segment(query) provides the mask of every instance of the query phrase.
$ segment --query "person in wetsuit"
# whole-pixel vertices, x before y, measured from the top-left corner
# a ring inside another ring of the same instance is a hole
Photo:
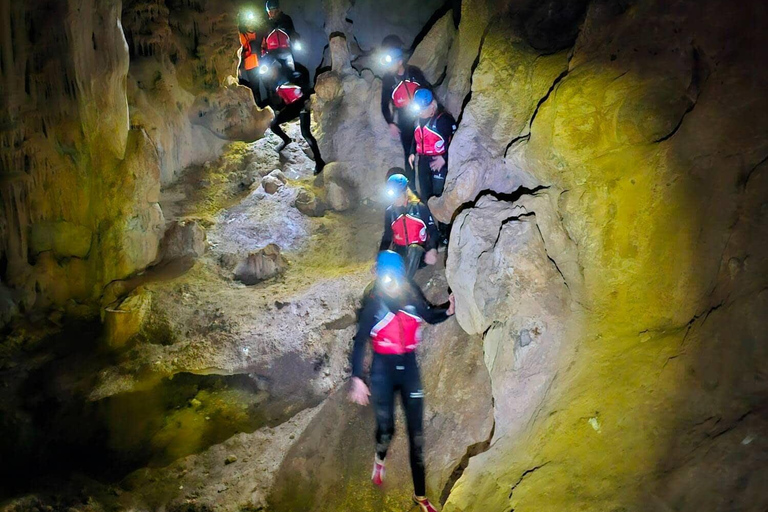
[[[414,139],[410,150],[409,163],[414,166],[418,155],[418,175],[421,200],[427,203],[431,197],[442,195],[448,170],[448,150],[453,136],[457,128],[454,118],[440,106],[429,89],[418,89],[414,95],[414,108],[420,109],[414,129]]]
[[[260,89],[261,87],[261,82],[258,70],[259,66],[259,58],[261,50],[261,37],[259,33],[260,29],[258,18],[253,12],[247,11],[241,11],[238,16],[238,28],[240,44],[240,48],[238,54],[239,61],[237,74],[240,85],[244,85],[250,88],[253,94],[255,102],[259,107],[263,107],[263,100]]]
[[[404,155],[404,167],[411,189],[415,191],[415,177],[413,167],[407,163],[413,141],[413,128],[417,115],[410,107],[415,93],[420,88],[432,88],[423,73],[418,67],[405,64],[403,52],[399,47],[391,47],[386,49],[381,61],[386,70],[382,80],[381,109],[384,119],[388,124],[393,137],[399,138],[403,147]]]
[[[437,226],[428,208],[408,187],[408,180],[403,174],[392,174],[387,181],[387,196],[391,203],[385,212],[385,225],[379,251],[393,250],[402,256],[406,263],[408,277],[412,278],[423,263],[433,266],[437,261],[437,246],[440,236]]]
[[[262,55],[269,55],[273,58],[280,61],[292,71],[296,70],[294,55],[293,50],[299,51],[301,47],[294,25],[292,18],[281,10],[279,0],[268,0],[265,5],[268,17],[268,28],[262,42]]]
[[[262,79],[270,93],[270,105],[277,113],[269,128],[282,139],[282,143],[277,149],[278,153],[293,141],[282,129],[281,125],[299,118],[302,135],[310,147],[315,161],[315,174],[319,174],[324,169],[325,163],[321,156],[318,144],[311,131],[311,114],[308,104],[309,99],[313,91],[309,84],[309,71],[302,65],[297,63],[295,71],[291,71],[281,60],[276,60],[265,54],[262,58],[260,69]]]
[[[422,512],[437,512],[426,496],[423,423],[424,397],[415,351],[421,337],[420,332],[424,322],[434,324],[442,322],[454,313],[454,298],[450,297],[448,307],[434,307],[428,303],[419,289],[406,275],[405,265],[399,254],[385,250],[377,257],[377,278],[370,292],[366,294],[358,316],[358,330],[355,336],[352,357],[352,385],[349,398],[359,405],[367,405],[372,394],[376,418],[376,446],[372,482],[379,486],[383,485],[385,474],[385,462],[388,449],[394,434],[395,422],[394,410],[395,396],[399,392],[405,411],[410,450],[410,462],[414,487],[414,500]],[[366,345],[370,339],[374,352],[370,373],[370,391],[363,379],[363,367]]]

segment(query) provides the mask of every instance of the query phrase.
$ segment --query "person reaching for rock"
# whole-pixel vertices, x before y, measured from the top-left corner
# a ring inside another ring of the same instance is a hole
[[[406,275],[405,263],[400,255],[391,251],[384,251],[377,256],[376,280],[370,292],[366,294],[358,316],[358,330],[355,336],[352,357],[352,385],[349,399],[360,405],[367,405],[372,395],[376,418],[376,444],[372,480],[375,485],[382,486],[385,478],[385,462],[388,449],[394,434],[395,422],[394,410],[395,396],[399,391],[405,412],[410,450],[410,463],[414,488],[413,499],[422,512],[437,512],[426,496],[423,423],[424,397],[415,351],[421,337],[420,332],[424,322],[434,324],[442,322],[454,313],[454,297],[450,296],[448,308],[436,307],[429,304],[419,289]],[[368,339],[372,342],[374,352],[370,374],[370,391],[363,379],[363,363]]]
[[[392,249],[403,257],[406,263],[408,277],[412,278],[422,263],[433,265],[437,262],[437,246],[440,234],[429,210],[408,187],[408,180],[403,174],[392,174],[387,181],[386,193],[390,204],[385,213],[385,227],[380,246],[380,251]]]
[[[301,51],[301,45],[294,27],[293,21],[291,17],[283,12],[280,6],[279,0],[267,0],[265,7],[267,12],[269,29],[262,41],[262,55],[269,55],[275,59],[280,61],[292,71],[296,70],[294,55],[294,50]]]
[[[276,114],[270,126],[271,130],[283,140],[277,151],[281,152],[293,140],[282,130],[281,125],[299,118],[302,135],[310,147],[316,164],[315,171],[316,175],[323,171],[325,163],[321,156],[318,144],[311,131],[311,113],[308,104],[312,91],[309,85],[309,71],[300,64],[296,64],[296,71],[292,71],[281,61],[264,55],[260,67],[260,71],[263,81],[271,93],[270,103]]]
[[[432,88],[423,72],[417,67],[405,64],[402,48],[385,46],[381,62],[386,71],[382,79],[381,109],[384,119],[388,124],[393,137],[400,139],[404,153],[404,165],[411,189],[415,191],[415,177],[412,167],[407,163],[413,141],[413,129],[416,118],[415,112],[410,108],[415,92],[420,88]]]

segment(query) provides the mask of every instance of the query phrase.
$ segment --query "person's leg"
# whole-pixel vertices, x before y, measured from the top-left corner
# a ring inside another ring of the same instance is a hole
[[[419,194],[422,201],[427,205],[429,198],[433,196],[432,183],[432,172],[429,165],[431,158],[427,156],[418,156],[418,163]]]
[[[300,112],[300,123],[302,135],[310,147],[316,164],[315,170],[315,174],[319,174],[323,170],[325,163],[321,156],[318,144],[311,131],[311,112],[305,108]]]
[[[371,371],[371,392],[376,418],[376,455],[380,461],[384,461],[395,431],[394,401],[395,397],[394,381],[389,366],[386,362],[374,355]]]
[[[424,247],[417,244],[412,244],[407,247],[407,249],[405,258],[407,274],[409,278],[413,278],[416,272],[421,266],[425,252]]]
[[[424,394],[416,361],[415,354],[411,352],[408,356],[408,361],[402,375],[403,383],[401,390],[401,396],[405,411],[409,441],[409,447],[410,463],[414,487],[414,494],[418,497],[424,497],[426,493],[424,451],[423,419]]]
[[[282,151],[285,147],[292,142],[291,138],[284,132],[280,126],[282,124],[292,121],[298,117],[301,110],[301,105],[296,103],[286,106],[276,113],[275,117],[270,127],[273,132],[281,138],[283,142],[277,149],[278,152]]]
[[[437,172],[433,171],[431,177],[432,194],[437,197],[441,196],[444,190],[448,168],[447,164]],[[441,243],[447,244],[447,242],[449,231],[449,226],[438,221],[438,227],[441,237]]]
[[[240,84],[248,86],[251,90],[254,98],[254,101],[259,108],[262,108],[263,100],[261,93],[261,82],[256,68],[244,71],[245,78],[240,80]]]

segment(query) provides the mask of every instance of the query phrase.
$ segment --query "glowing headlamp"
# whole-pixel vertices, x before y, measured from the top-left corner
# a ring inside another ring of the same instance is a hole
[[[303,48],[302,44],[299,42],[297,41],[292,44],[294,50],[297,51],[301,52]]]
[[[250,11],[245,11],[243,14],[244,19],[247,21],[254,21],[256,20],[256,16],[254,12]]]
[[[409,108],[413,113],[417,114],[421,112],[423,110],[422,109],[417,103],[412,101],[410,105],[409,104]]]
[[[392,198],[396,197],[397,194],[395,189],[391,187],[389,187],[386,189],[386,193],[387,197]]]
[[[380,59],[380,61],[381,65],[385,66],[389,66],[390,65],[394,62],[394,57],[389,53],[385,53]]]
[[[269,65],[265,64],[263,64],[259,66],[258,71],[260,75],[264,75],[268,73],[269,71]]]

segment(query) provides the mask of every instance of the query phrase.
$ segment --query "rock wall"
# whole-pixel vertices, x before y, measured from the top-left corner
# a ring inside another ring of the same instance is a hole
[[[497,429],[489,450],[473,458],[445,504],[445,511],[499,510],[763,510],[768,500],[762,488],[768,446],[757,433],[766,431],[766,322],[757,311],[766,306],[766,184],[764,175],[768,144],[767,103],[760,91],[766,80],[758,27],[768,19],[765,7],[754,1],[735,8],[717,0],[698,3],[649,1],[621,2],[551,2],[550,14],[518,4],[486,25],[451,155],[446,193],[429,204],[438,218],[453,221],[447,276],[458,298],[457,318],[467,332],[484,334],[485,360],[491,373]],[[444,97],[457,104],[462,88],[452,97],[451,83],[467,83],[449,69]],[[460,44],[465,31],[460,24],[454,45]],[[561,39],[546,36],[557,26]]]
[[[0,223],[0,274],[3,284],[11,287],[13,302],[23,311],[54,306],[74,312],[84,303],[100,295],[102,285],[141,269],[154,260],[164,220],[159,207],[159,165],[157,152],[144,131],[130,128],[126,86],[129,56],[120,21],[121,2],[104,0],[74,0],[53,6],[6,1],[1,4],[2,41],[2,129],[0,203],[3,213]]]

